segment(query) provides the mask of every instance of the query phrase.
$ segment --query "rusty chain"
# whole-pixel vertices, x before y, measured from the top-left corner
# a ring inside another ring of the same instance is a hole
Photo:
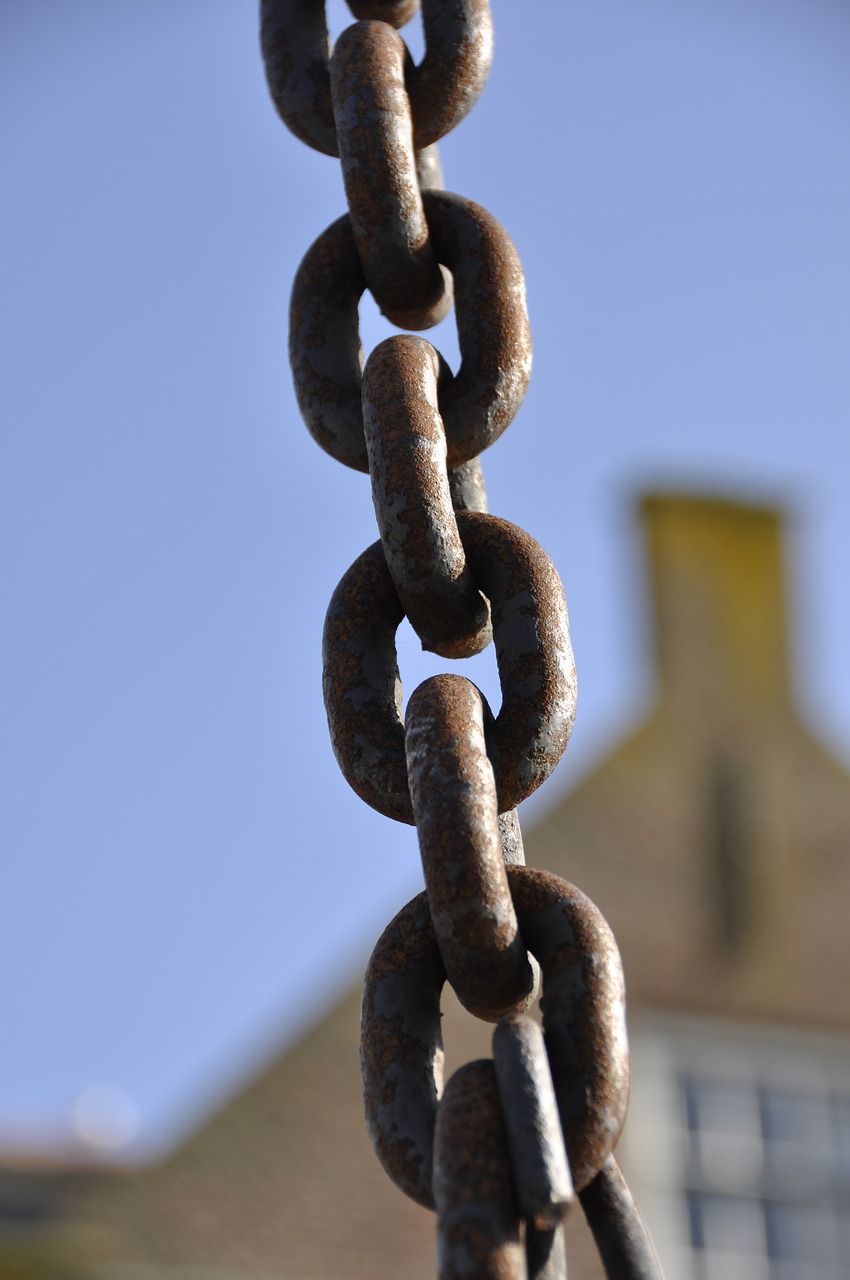
[[[356,20],[330,49],[323,0],[261,0],[261,42],[270,92],[283,121],[303,142],[340,160],[348,208],[308,249],[294,280],[290,310],[290,357],[298,406],[314,439],[339,462],[370,474],[380,539],[357,558],[332,595],[323,638],[323,688],[333,748],[345,778],[365,801],[388,817],[416,825],[426,886],[390,923],[374,949],[366,974],[361,1023],[361,1063],[367,1126],[377,1155],[399,1189],[437,1214],[439,1276],[552,1280],[566,1276],[565,1215],[578,1197],[609,1276],[642,1280],[660,1275],[651,1244],[612,1154],[625,1117],[629,1072],[622,970],[615,940],[599,911],[577,888],[551,873],[526,867],[516,806],[548,777],[564,752],[574,718],[576,687],[565,600],[558,573],[541,547],[522,530],[488,513],[478,455],[497,439],[517,413],[529,382],[531,346],[521,263],[505,230],[484,208],[443,190],[436,142],[462,119],[484,87],[493,48],[489,0],[422,0],[426,55],[417,66],[397,31],[419,10],[419,0],[347,0]],[[477,686],[458,676],[436,676],[419,685],[403,714],[394,632],[406,615],[425,648],[450,658],[471,656],[495,641],[503,705],[495,718]],[[495,1024],[492,1061],[469,1062],[443,1085],[439,995],[447,978],[468,1011]],[[456,374],[425,339],[402,333],[379,344],[363,366],[357,305],[367,287],[396,326],[427,330],[455,306],[461,361]],[[536,998],[536,967],[543,974],[543,1026],[524,1013]]]

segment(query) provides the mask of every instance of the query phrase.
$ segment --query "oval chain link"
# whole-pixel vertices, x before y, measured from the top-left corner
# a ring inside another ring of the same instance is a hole
[[[414,148],[420,152],[450,132],[474,105],[486,81],[492,56],[492,27],[488,0],[424,0],[422,12],[426,51],[423,61],[417,67],[408,53],[405,62],[405,81],[411,104]],[[295,135],[312,147],[333,157],[339,154],[331,97],[329,43],[324,0],[261,0],[261,44],[270,94],[283,121]],[[382,19],[395,27],[402,27],[420,6],[413,0],[366,0],[356,3],[349,1],[349,7],[356,17]]]
[[[468,657],[486,647],[492,638],[489,608],[468,566],[455,515],[447,459],[445,433],[438,405],[440,357],[429,342],[411,335],[395,335],[372,350],[363,372],[362,411],[375,510],[386,562],[402,605],[424,648],[450,658]]]
[[[507,233],[489,213],[473,202],[447,192],[423,191],[423,204],[438,260],[452,271],[461,364],[455,375],[443,361],[437,399],[446,431],[448,466],[453,469],[477,456],[496,441],[515,416],[524,398],[531,372],[531,342],[521,264]],[[309,249],[297,271],[291,296],[289,352],[295,392],[303,420],[318,444],[339,462],[366,473],[369,468],[361,410],[362,350],[359,334],[358,303],[367,285],[348,214],[328,227]]]
[[[526,532],[489,514],[478,457],[512,421],[525,395],[532,362],[522,265],[506,232],[486,209],[444,190],[435,143],[463,118],[484,86],[493,50],[489,0],[422,0],[426,55],[417,67],[397,31],[419,10],[418,0],[348,0],[356,20],[330,49],[323,0],[261,0],[261,41],[270,92],[287,127],[308,144],[341,160],[348,210],[307,251],[292,286],[289,351],[297,403],[312,437],[339,462],[370,474],[380,540],[357,558],[332,595],[323,638],[323,688],[333,749],[349,785],[381,814],[416,825],[427,889],[399,912],[375,946],[365,979],[361,1027],[361,1066],[367,1125],[376,1153],[398,1188],[436,1213],[440,1279],[565,1280],[565,1216],[577,1192],[609,1277],[638,1280],[660,1277],[651,1244],[612,1154],[625,1117],[629,1077],[622,968],[613,935],[596,907],[575,887],[551,873],[526,867],[516,806],[550,774],[566,747],[575,714],[576,683],[563,589],[550,559]],[[503,705],[495,718],[478,688],[460,676],[434,676],[412,693],[404,717],[394,633],[406,615],[426,648],[450,658],[471,656],[494,639]],[[496,1022],[492,1060],[468,1063],[443,1086],[440,993],[447,978],[471,1013]],[[381,342],[363,366],[357,307],[367,286],[390,321],[407,329],[428,329],[455,301],[461,361],[455,374],[431,344],[408,333]],[[535,997],[538,972],[544,981],[543,1029],[522,1013]]]

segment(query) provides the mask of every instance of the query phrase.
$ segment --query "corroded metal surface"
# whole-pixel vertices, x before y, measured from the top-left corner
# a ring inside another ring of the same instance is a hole
[[[562,1222],[574,1199],[574,1195],[551,1073],[541,1027],[530,1018],[514,1014],[498,1023],[493,1036],[493,1057],[515,1184],[517,1202],[522,1216],[540,1230],[551,1230]]]
[[[408,334],[388,338],[373,350],[364,369],[362,391],[363,421],[375,509],[385,558],[403,607],[424,648],[451,658],[467,657],[485,647],[491,639],[489,609],[468,568],[455,517],[446,460],[445,434],[437,403],[440,360],[430,343]]]
[[[389,924],[375,946],[365,976],[361,1012],[361,1068],[367,1129],[376,1153],[389,1176],[402,1191],[422,1205],[433,1209],[433,1138],[437,1104],[443,1085],[443,1048],[439,999],[446,976],[433,929],[427,897],[423,892],[406,905]]]
[[[513,809],[499,815],[498,823],[502,847],[502,853],[505,863],[509,865],[525,865],[525,857],[523,840],[517,810]]]
[[[393,637],[404,615],[379,542],[369,547],[352,565],[334,591],[325,620],[323,639],[323,692],[333,750],[345,778],[359,796],[384,815],[411,824],[413,819],[404,754],[404,732],[402,720],[402,691]]]
[[[531,1223],[526,1223],[526,1256],[528,1280],[567,1280],[567,1254],[565,1226],[550,1229],[538,1229]]]
[[[368,286],[386,317],[402,328],[427,329],[443,319],[452,304],[451,277],[438,264],[427,226],[412,139],[411,108],[404,81],[405,46],[400,36],[384,22],[372,21],[353,24],[338,39],[331,62],[332,99],[343,178],[352,229]]]
[[[492,56],[492,28],[488,0],[424,0],[423,13],[426,53],[417,67],[407,53],[404,78],[411,103],[414,145],[418,151],[439,140],[460,122],[474,104],[486,81]],[[269,90],[280,117],[297,137],[315,149],[332,156],[339,155],[331,99],[329,59],[331,53],[323,0],[261,0],[261,44]],[[397,28],[403,25],[419,6],[412,0],[362,0],[349,6],[357,18],[379,18]]]
[[[493,54],[493,34],[489,0],[423,0],[422,13],[426,52],[420,65],[408,68],[407,77],[414,127],[414,146],[419,150],[442,138],[459,124],[477,100],[487,80]]]
[[[444,185],[441,162],[438,148],[435,143],[427,147],[415,152],[415,158],[417,178],[421,190],[442,190]]]
[[[600,912],[582,892],[559,877],[535,868],[509,869],[511,887],[524,940],[540,964],[543,977],[543,1027],[574,1186],[579,1192],[598,1172],[619,1137],[627,1107],[629,1083],[629,1061],[625,1021],[625,1000],[622,968],[614,937]]]
[[[601,1170],[580,1195],[582,1205],[610,1280],[658,1280],[660,1269],[655,1251],[641,1216],[613,1156],[609,1156]]]
[[[512,1188],[510,1159],[505,1138],[493,1066],[491,1061],[482,1060],[467,1063],[450,1078],[438,1108],[435,1131],[434,1188],[437,1219],[438,1280],[525,1280],[526,1272],[519,1217]]]
[[[521,935],[541,966],[543,978],[543,1027],[572,1177],[577,1190],[584,1188],[603,1166],[622,1128],[628,1093],[628,1069],[622,972],[614,938],[599,911],[578,889],[553,874],[526,866],[507,869]],[[361,1060],[367,1126],[378,1156],[397,1185],[419,1203],[431,1205],[432,1158],[429,1143],[442,1076],[442,1044],[438,1001],[445,974],[425,894],[420,894],[401,911],[378,941],[367,970],[362,1009]]]
[[[458,526],[475,582],[491,602],[493,628],[503,701],[486,741],[496,780],[499,813],[514,808],[546,779],[564,752],[575,715],[576,683],[564,596],[558,575],[542,548],[523,530],[491,515],[458,512]],[[394,635],[403,613],[379,542],[361,555],[341,580],[329,604],[323,639],[323,686],[332,744],[342,772],[357,794],[380,812],[401,821],[412,822],[401,712],[401,694]]]
[[[444,675],[427,680],[411,695],[406,714],[406,755],[411,797],[434,932],[450,982],[463,1006],[479,1017],[493,1022],[514,1009],[526,1007],[534,993],[534,977],[518,927],[507,877],[497,816],[496,787],[484,740],[484,698],[473,684],[460,676]]]
[[[289,355],[296,398],[303,419],[315,441],[337,461],[361,471],[368,471],[368,460],[362,426],[360,392],[363,351],[360,343],[358,305],[367,285],[347,214],[333,222],[308,249],[294,280],[290,303]]]
[[[521,264],[507,233],[489,213],[473,202],[447,192],[430,190],[421,193],[436,258],[452,272],[461,362],[456,375],[442,365],[437,403],[446,429],[448,466],[453,469],[490,447],[512,421],[524,398],[531,370],[531,342]],[[349,217],[334,221],[308,250],[296,274],[291,297],[289,351],[296,396],[304,422],[317,442],[337,460],[360,471],[369,470],[361,412],[362,351],[359,338],[358,303],[366,285]]]
[[[333,157],[338,153],[330,90],[329,67],[329,43],[324,0],[260,0],[260,38],[268,88],[279,115],[295,136],[312,147]]]
[[[417,67],[397,30],[418,10],[418,0],[348,0],[356,19],[330,51],[323,0],[262,0],[262,43],[270,89],[282,118],[308,144],[341,158],[348,213],[325,230],[302,258],[291,296],[289,352],[298,407],[314,439],[336,460],[369,474],[381,540],[359,556],[334,591],[323,630],[323,688],[333,748],[349,785],[380,813],[417,826],[426,887],[386,928],[370,959],[362,1005],[361,1064],[368,1131],[381,1162],[406,1195],[437,1211],[439,1266],[442,1280],[566,1280],[565,1211],[576,1187],[609,1275],[640,1280],[658,1275],[640,1220],[611,1155],[625,1114],[628,1085],[622,970],[614,941],[600,913],[578,889],[549,873],[526,868],[516,806],[550,774],[565,749],[575,715],[576,683],[562,585],[548,557],[527,533],[489,514],[478,456],[500,436],[522,404],[532,364],[522,267],[508,235],[494,217],[471,201],[444,191],[436,142],[462,118],[484,85],[493,48],[488,0],[421,0],[426,53]],[[471,656],[494,639],[503,704],[495,718],[478,688],[458,676],[434,676],[413,693],[404,722],[394,633],[405,614],[425,647],[449,658]],[[497,1021],[492,1061],[467,1064],[443,1088],[440,994],[447,975],[468,1010]],[[367,285],[389,320],[408,328],[427,329],[445,313],[454,295],[461,360],[457,372],[421,337],[396,335],[374,349],[364,369],[357,310]],[[521,1014],[535,998],[543,975],[543,1030]]]
[[[488,505],[482,470],[478,458],[474,458],[448,471],[450,495],[453,507],[457,511],[469,511],[488,512]]]

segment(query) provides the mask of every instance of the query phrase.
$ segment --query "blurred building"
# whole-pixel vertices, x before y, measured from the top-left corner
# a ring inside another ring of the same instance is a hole
[[[836,1280],[850,1275],[850,940],[846,904],[850,895],[850,776],[798,721],[792,695],[779,512],[700,497],[653,496],[643,502],[658,667],[656,700],[648,717],[526,837],[527,858],[578,883],[604,911],[620,942],[627,977],[634,1072],[633,1101],[619,1153],[652,1230],[670,1280]],[[358,988],[352,992],[163,1163],[143,1170],[91,1170],[0,1164],[0,1277],[77,1280],[381,1280],[434,1277],[434,1219],[391,1187],[370,1150],[362,1119],[358,1067]],[[489,1032],[448,1000],[444,1017],[447,1069],[488,1051]],[[570,1276],[582,1280],[602,1274],[578,1211],[569,1226]]]

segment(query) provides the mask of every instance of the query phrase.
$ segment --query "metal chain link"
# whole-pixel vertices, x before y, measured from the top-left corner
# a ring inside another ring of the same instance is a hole
[[[508,427],[523,399],[530,375],[531,345],[521,264],[507,233],[484,208],[443,190],[435,143],[461,120],[484,87],[493,48],[489,0],[422,0],[426,55],[417,67],[397,30],[417,12],[419,0],[348,0],[356,21],[330,49],[323,0],[261,0],[261,41],[270,91],[282,119],[301,140],[341,161],[348,211],[316,239],[297,270],[290,306],[290,357],[298,406],[314,439],[339,462],[370,474],[380,539],[357,558],[332,595],[323,638],[323,687],[333,750],[352,789],[382,814],[417,827],[426,889],[397,914],[374,948],[365,978],[361,1028],[361,1064],[367,1127],[377,1155],[399,1189],[437,1214],[439,1276],[552,1280],[566,1276],[565,1214],[579,1198],[610,1277],[646,1280],[660,1275],[649,1238],[612,1155],[625,1116],[629,1076],[622,969],[615,941],[600,912],[577,888],[553,874],[525,866],[516,806],[549,776],[566,748],[575,713],[575,675],[562,584],[549,558],[527,533],[488,513],[478,456]],[[427,649],[450,658],[471,656],[494,640],[503,701],[497,717],[472,682],[449,674],[424,681],[403,711],[394,633],[405,615]],[[492,1061],[469,1062],[443,1086],[439,995],[447,978],[470,1013],[496,1023]],[[357,305],[367,287],[391,322],[408,329],[428,329],[455,304],[461,361],[455,375],[431,343],[406,333],[376,346],[363,368]],[[536,997],[536,967],[543,973],[543,1029],[523,1013]]]

